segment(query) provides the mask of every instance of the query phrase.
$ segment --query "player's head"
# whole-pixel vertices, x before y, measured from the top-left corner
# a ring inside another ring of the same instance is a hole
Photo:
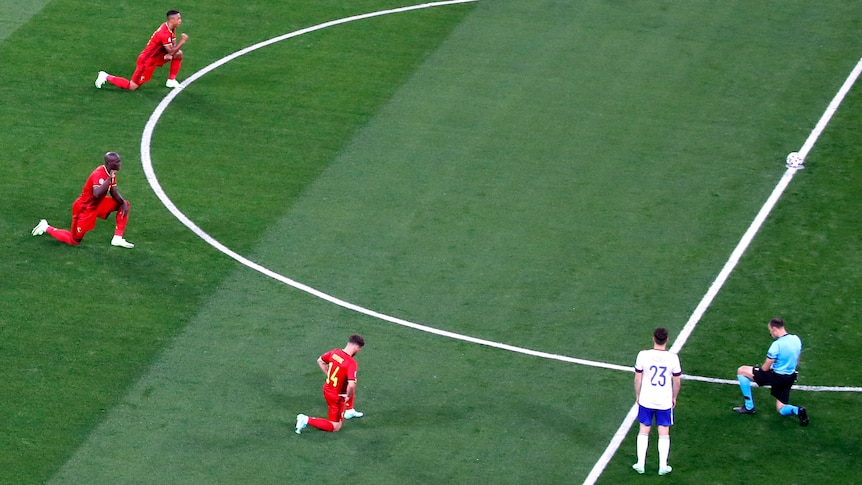
[[[116,170],[119,171],[121,166],[121,159],[119,155],[115,152],[107,152],[104,157],[104,164],[106,168],[110,171]]]
[[[771,319],[768,325],[768,329],[770,334],[773,338],[777,338],[782,336],[787,333],[784,322],[781,318],[775,318]]]
[[[658,345],[664,345],[667,343],[669,334],[667,329],[663,327],[659,327],[655,329],[653,336],[654,342]]]
[[[349,344],[353,344],[358,346],[360,348],[364,347],[365,343],[363,338],[359,335],[358,334],[354,334],[349,337],[348,342]]]
[[[345,351],[351,355],[355,355],[363,348],[365,344],[364,340],[359,334],[354,334],[349,337],[347,345]]]
[[[166,14],[167,22],[169,25],[169,27],[175,27],[181,24],[182,21],[180,12],[176,10],[169,10]]]

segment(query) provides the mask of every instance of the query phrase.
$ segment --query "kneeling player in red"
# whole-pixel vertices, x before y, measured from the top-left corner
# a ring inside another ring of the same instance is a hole
[[[181,13],[175,10],[169,10],[167,14],[167,21],[160,26],[152,35],[147,45],[137,58],[136,68],[131,79],[111,75],[104,71],[99,72],[94,86],[101,88],[104,83],[108,82],[124,90],[135,90],[150,80],[156,68],[170,62],[170,68],[166,87],[173,88],[182,87],[176,78],[181,66],[183,54],[180,49],[189,37],[185,33],[181,34],[181,40],[177,43],[176,30],[182,23]]]
[[[323,386],[323,392],[328,408],[328,419],[308,416],[304,414],[297,415],[295,431],[298,435],[308,425],[329,432],[338,432],[343,425],[345,405],[355,395],[357,365],[354,357],[364,346],[364,340],[361,336],[354,334],[349,339],[344,349],[334,349],[324,354],[317,359],[317,364],[326,376]]]
[[[107,219],[111,213],[116,212],[116,219],[115,232],[110,245],[127,248],[134,248],[133,244],[125,240],[123,236],[127,222],[130,203],[121,196],[116,187],[116,173],[121,169],[121,158],[116,152],[107,152],[104,158],[104,164],[96,168],[87,179],[80,195],[72,205],[72,222],[70,231],[54,228],[43,218],[32,231],[32,235],[37,236],[47,233],[59,241],[72,245],[78,245],[83,239],[86,233],[95,227],[97,218]]]

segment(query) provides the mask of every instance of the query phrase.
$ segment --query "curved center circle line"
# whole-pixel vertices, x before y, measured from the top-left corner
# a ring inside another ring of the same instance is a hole
[[[161,186],[154,170],[151,154],[151,146],[153,133],[158,122],[171,102],[186,88],[204,75],[241,56],[281,41],[326,28],[350,22],[385,15],[439,6],[475,2],[479,0],[448,0],[368,13],[331,21],[272,38],[242,49],[212,63],[181,82],[181,88],[173,90],[164,97],[151,115],[144,128],[141,143],[141,161],[146,178],[155,194],[163,204],[179,221],[207,243],[241,264],[282,283],[344,308],[375,318],[413,329],[449,338],[542,358],[621,371],[632,371],[631,367],[583,359],[529,349],[430,327],[378,312],[346,301],[294,280],[267,268],[237,253],[223,244],[207,233],[181,211],[168,196]]]
[[[154,170],[150,150],[154,130],[165,110],[181,91],[206,74],[241,56],[281,41],[326,28],[350,22],[384,15],[440,6],[475,2],[479,0],[447,0],[368,13],[327,22],[272,38],[242,49],[212,63],[198,71],[181,83],[182,88],[174,89],[165,96],[148,119],[142,134],[141,147],[141,161],[145,176],[153,191],[169,212],[196,235],[219,251],[245,266],[275,280],[338,306],[384,321],[421,331],[449,338],[546,359],[633,373],[632,367],[550,353],[483,339],[427,326],[378,312],[335,297],[273,271],[235,252],[208,234],[182,212],[167,195],[160,184]],[[862,392],[862,387],[808,386],[797,386],[800,390],[846,392]],[[713,383],[735,385],[738,381],[683,374],[683,379]]]

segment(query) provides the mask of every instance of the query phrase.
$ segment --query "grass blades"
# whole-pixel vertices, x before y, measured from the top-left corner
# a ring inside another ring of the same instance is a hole
[[[851,1],[816,7],[805,3],[621,3],[493,0],[367,19],[301,36],[254,52],[204,76],[178,96],[154,130],[152,154],[161,185],[181,210],[219,241],[268,268],[370,309],[446,330],[550,352],[630,366],[657,324],[678,333],[783,171],[783,155],[799,148],[858,57],[859,11]],[[474,482],[549,483],[583,481],[631,405],[631,374],[533,358],[432,336],[351,312],[261,276],[215,251],[176,222],[151,191],[138,162],[141,130],[165,93],[163,69],[137,93],[91,86],[98,69],[128,76],[138,51],[164,15],[147,4],[54,0],[0,43],[0,183],[3,310],[0,314],[3,432],[0,436],[0,483],[332,483]],[[859,92],[855,87],[680,356],[688,374],[732,378],[738,365],[759,363],[769,342],[764,323],[779,314],[805,342],[801,384],[859,386],[862,381],[852,359],[858,339],[859,245],[857,226]],[[808,429],[775,414],[766,390],[757,390],[758,416],[731,414],[740,397],[736,387],[685,381],[673,434],[670,483],[846,482],[861,473],[854,459],[861,438],[851,422],[859,394],[792,393],[812,414]],[[190,38],[180,79],[238,49],[278,35],[346,16],[403,6],[394,2],[191,2],[180,7]],[[80,184],[108,149],[125,157],[119,190],[133,202],[127,238],[138,245],[129,252],[108,246],[112,224],[104,221],[76,249],[28,233],[41,216],[63,228]],[[360,356],[359,418],[335,435],[292,431],[294,415],[324,413],[316,356],[359,331],[370,343]],[[633,481],[634,430],[599,479],[602,484]],[[785,460],[763,460],[764,449],[780,441]],[[656,478],[654,439],[644,481]],[[105,36],[92,51],[93,18]]]

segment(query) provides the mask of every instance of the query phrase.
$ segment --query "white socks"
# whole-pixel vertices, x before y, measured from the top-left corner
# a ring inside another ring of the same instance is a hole
[[[671,440],[669,435],[659,435],[658,440],[659,462],[660,469],[667,467],[668,455],[669,455],[670,445]]]
[[[649,434],[638,434],[636,442],[637,456],[637,465],[641,468],[645,466],[645,461],[648,447],[649,439]]]
[[[658,435],[659,468],[663,468],[667,467],[668,458],[671,440],[669,435]],[[649,441],[649,434],[638,434],[636,442],[637,454],[637,467],[644,467]]]

